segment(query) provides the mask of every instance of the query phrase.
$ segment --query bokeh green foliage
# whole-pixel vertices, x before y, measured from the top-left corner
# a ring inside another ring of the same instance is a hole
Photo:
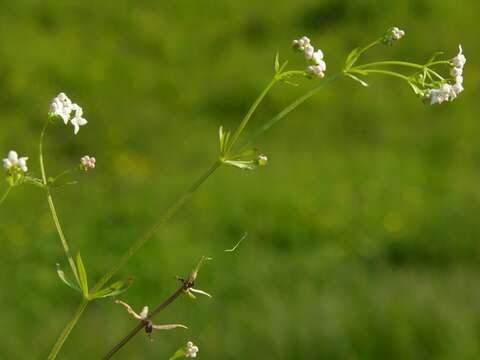
[[[272,75],[275,52],[299,65],[289,48],[292,39],[307,34],[325,53],[329,75],[339,71],[348,52],[355,46],[367,43],[395,24],[408,33],[395,47],[375,49],[367,59],[408,59],[421,62],[440,49],[453,57],[461,41],[468,59],[465,69],[465,92],[454,102],[435,107],[423,105],[404,83],[379,77],[371,78],[369,89],[347,80],[338,81],[317,95],[256,143],[270,157],[270,166],[250,173],[223,167],[194,198],[123,270],[121,276],[135,276],[135,282],[122,298],[138,309],[161,302],[177,285],[173,276],[186,274],[203,254],[215,259],[201,270],[198,286],[214,295],[213,300],[181,298],[156,321],[188,323],[190,330],[156,334],[153,344],[140,335],[119,354],[118,359],[165,359],[189,339],[199,345],[201,359],[477,359],[480,355],[480,189],[478,26],[479,1],[414,0],[393,2],[368,0],[224,1],[0,1],[0,152],[5,155],[10,148],[30,157],[30,168],[38,171],[37,140],[51,98],[62,89],[83,107],[89,123],[75,138],[72,129],[59,125],[47,134],[47,169],[52,175],[75,163],[84,153],[96,155],[99,167],[91,174],[79,176],[80,184],[56,189],[54,195],[66,234],[75,252],[80,250],[93,283],[216,156],[218,126],[233,128]],[[44,358],[78,301],[78,294],[63,285],[56,276],[55,262],[66,263],[42,192],[28,185],[15,190],[0,209],[0,359]],[[91,305],[67,342],[59,359],[96,359],[135,324],[122,308],[107,299]],[[259,125],[304,91],[309,83],[299,88],[278,85],[249,126]],[[235,253],[224,253],[247,231],[249,235]]]

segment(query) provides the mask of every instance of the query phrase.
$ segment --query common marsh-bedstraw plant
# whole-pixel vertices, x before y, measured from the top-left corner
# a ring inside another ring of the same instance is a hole
[[[72,126],[74,134],[81,136],[80,130],[87,131],[88,122],[81,106],[61,92],[52,100],[39,139],[38,151],[39,169],[35,172],[28,168],[28,160],[34,155],[23,156],[23,151],[10,150],[2,161],[5,170],[6,188],[0,200],[2,205],[12,191],[26,184],[34,185],[44,192],[55,227],[68,264],[68,271],[57,264],[57,275],[63,283],[79,293],[79,305],[51,348],[48,359],[55,359],[79,319],[89,304],[101,299],[116,298],[115,303],[120,304],[138,324],[105,354],[104,359],[110,358],[143,329],[149,337],[154,330],[188,329],[184,324],[158,324],[152,319],[184,293],[194,299],[198,295],[211,296],[208,292],[195,287],[200,268],[208,259],[203,257],[186,278],[179,278],[179,287],[150,312],[147,305],[138,313],[132,310],[138,306],[132,306],[117,298],[131,286],[131,279],[112,280],[119,270],[150,240],[157,230],[185,205],[202,184],[221,166],[227,165],[244,170],[250,170],[268,165],[268,157],[252,145],[255,140],[297,107],[336,80],[343,77],[354,80],[365,87],[369,87],[369,78],[374,75],[381,75],[398,79],[407,83],[418,98],[426,104],[435,105],[456,99],[463,90],[463,74],[466,58],[460,44],[456,55],[449,58],[438,52],[421,64],[400,60],[382,60],[361,64],[362,55],[376,46],[392,46],[406,36],[405,31],[393,26],[369,45],[356,48],[348,54],[341,73],[328,75],[327,68],[328,53],[319,48],[305,35],[293,41],[293,50],[305,58],[305,67],[298,69],[288,69],[288,61],[281,61],[278,53],[275,58],[272,78],[250,107],[235,129],[220,127],[218,132],[219,150],[215,159],[205,172],[188,187],[161,217],[138,239],[132,242],[131,246],[112,268],[92,286],[83,260],[79,252],[73,254],[55,207],[51,189],[61,185],[66,175],[77,171],[86,173],[92,171],[105,160],[96,161],[93,155],[80,154],[70,168],[53,175],[47,171],[43,146],[48,129],[53,126]],[[272,89],[281,84],[299,86],[304,80],[319,83],[267,121],[259,119],[250,138],[245,138],[244,133],[257,108]],[[170,358],[195,357],[200,354],[199,347],[185,338],[185,343]]]

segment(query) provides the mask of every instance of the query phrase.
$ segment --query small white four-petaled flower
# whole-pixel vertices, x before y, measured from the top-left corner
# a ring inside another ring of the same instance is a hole
[[[69,122],[73,125],[75,135],[79,132],[80,127],[87,124],[87,120],[83,116],[83,110],[78,104],[74,103],[69,99],[65,93],[61,92],[52,101],[50,108],[50,113],[53,115],[58,116],[62,118],[65,124]]]
[[[96,160],[95,157],[91,157],[87,155],[84,155],[80,160],[80,169],[86,171],[91,170],[89,169],[94,169],[96,164]]]
[[[14,170],[19,170],[25,173],[29,170],[26,163],[28,159],[28,157],[20,157],[19,159],[17,152],[13,150],[12,150],[8,153],[7,158],[3,158],[3,164],[4,168],[11,171]]]
[[[196,358],[198,351],[199,353],[199,348],[190,341],[188,342],[187,343],[186,352],[185,356],[187,357]]]

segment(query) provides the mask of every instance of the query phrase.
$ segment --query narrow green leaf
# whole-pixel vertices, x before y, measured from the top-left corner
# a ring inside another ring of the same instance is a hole
[[[185,347],[183,347],[179,349],[168,359],[171,360],[175,360],[182,357],[186,356],[187,353],[186,352]]]
[[[225,160],[224,163],[231,165],[244,170],[253,170],[257,165],[255,161],[251,160],[244,161],[240,160]]]
[[[118,281],[103,289],[98,291],[98,292],[91,294],[90,293],[90,298],[93,299],[111,297],[116,296],[123,293],[128,290],[128,289],[131,285],[133,281],[132,277],[127,279],[125,280]]]
[[[360,83],[362,86],[367,87],[369,86],[369,84],[357,77],[350,73],[346,73],[347,76]]]
[[[427,65],[431,63],[439,56],[444,54],[444,52],[440,51],[439,52],[435,52],[429,59],[427,62]]]
[[[360,54],[360,47],[357,47],[351,51],[347,57],[344,70],[349,70],[354,64],[358,59]]]
[[[277,53],[275,59],[275,73],[278,73],[280,69],[279,57],[279,53]]]
[[[56,265],[57,269],[57,274],[60,279],[61,280],[68,286],[73,289],[79,292],[82,292],[82,290],[77,286],[68,280],[64,272],[60,267],[60,264],[57,263]]]
[[[78,253],[76,257],[76,263],[80,284],[79,284],[82,290],[84,297],[88,298],[88,286],[86,270],[85,269],[80,253]]]

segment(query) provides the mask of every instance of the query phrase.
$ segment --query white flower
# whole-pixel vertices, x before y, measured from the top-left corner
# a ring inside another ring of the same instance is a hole
[[[382,39],[382,42],[385,44],[391,45],[395,42],[404,37],[405,33],[406,32],[402,30],[397,27],[391,27],[385,34]]]
[[[453,67],[450,72],[450,75],[454,77],[461,76],[463,73],[463,68],[455,67]]]
[[[314,54],[315,50],[313,46],[309,45],[305,47],[304,52],[305,56],[307,60],[311,60]]]
[[[193,344],[194,343],[190,341],[188,342],[187,343],[186,354],[185,356],[187,357],[196,358],[198,351],[199,353],[199,349],[197,346]]]
[[[50,113],[57,116],[61,117],[66,125],[70,121],[74,128],[74,133],[77,134],[81,126],[87,125],[87,120],[83,116],[83,111],[81,107],[75,103],[74,103],[67,97],[65,93],[61,92],[52,101],[50,108]]]
[[[456,98],[464,89],[462,84],[460,83],[455,83],[451,88],[451,95],[450,95],[452,99]]]
[[[87,171],[90,169],[94,169],[96,164],[96,159],[87,155],[84,155],[80,160],[80,168],[85,171]]]
[[[397,27],[393,27],[391,31],[393,39],[396,40],[398,40],[405,36],[405,32]]]
[[[75,113],[73,117],[70,121],[71,123],[74,127],[74,133],[75,135],[79,132],[80,126],[83,126],[87,124],[87,120],[82,117],[83,115],[83,111],[81,107],[76,104],[72,104],[72,111]]]
[[[72,104],[71,100],[67,97],[65,93],[61,92],[52,101],[50,108],[51,113],[55,115],[60,116],[63,120],[65,124],[67,124],[70,118],[70,114],[72,110]]]
[[[7,158],[4,158],[3,161],[4,168],[8,170],[12,169],[19,169],[23,172],[25,173],[29,170],[26,163],[28,159],[28,157],[23,157],[19,158],[17,152],[12,150],[8,153],[8,154]]]
[[[293,41],[293,46],[295,49],[303,52],[304,51],[306,47],[310,45],[310,40],[308,37],[304,36],[302,38]]]
[[[310,65],[306,69],[307,74],[311,77],[323,78],[325,76],[324,72],[326,71],[326,64],[323,59],[324,55],[322,50],[318,49],[316,51],[308,37],[304,36],[302,38],[293,41],[293,45],[295,49],[299,51],[304,53],[306,59]]]
[[[322,50],[318,49],[317,51],[313,53],[312,58],[312,59],[317,65],[320,64],[321,61],[323,61],[324,54],[323,54]]]
[[[457,55],[452,59],[452,64],[453,62],[454,67],[458,68],[463,69],[464,66],[466,62],[466,58],[463,54],[463,50],[461,45],[459,45],[459,51]]]
[[[325,64],[322,60],[323,64],[315,65],[311,65],[307,67],[307,73],[313,77],[323,78],[325,76],[324,71]]]
[[[436,104],[440,104],[450,99],[452,91],[452,85],[448,84],[443,84],[440,88],[436,89],[432,89],[429,91],[430,103],[432,105]]]

